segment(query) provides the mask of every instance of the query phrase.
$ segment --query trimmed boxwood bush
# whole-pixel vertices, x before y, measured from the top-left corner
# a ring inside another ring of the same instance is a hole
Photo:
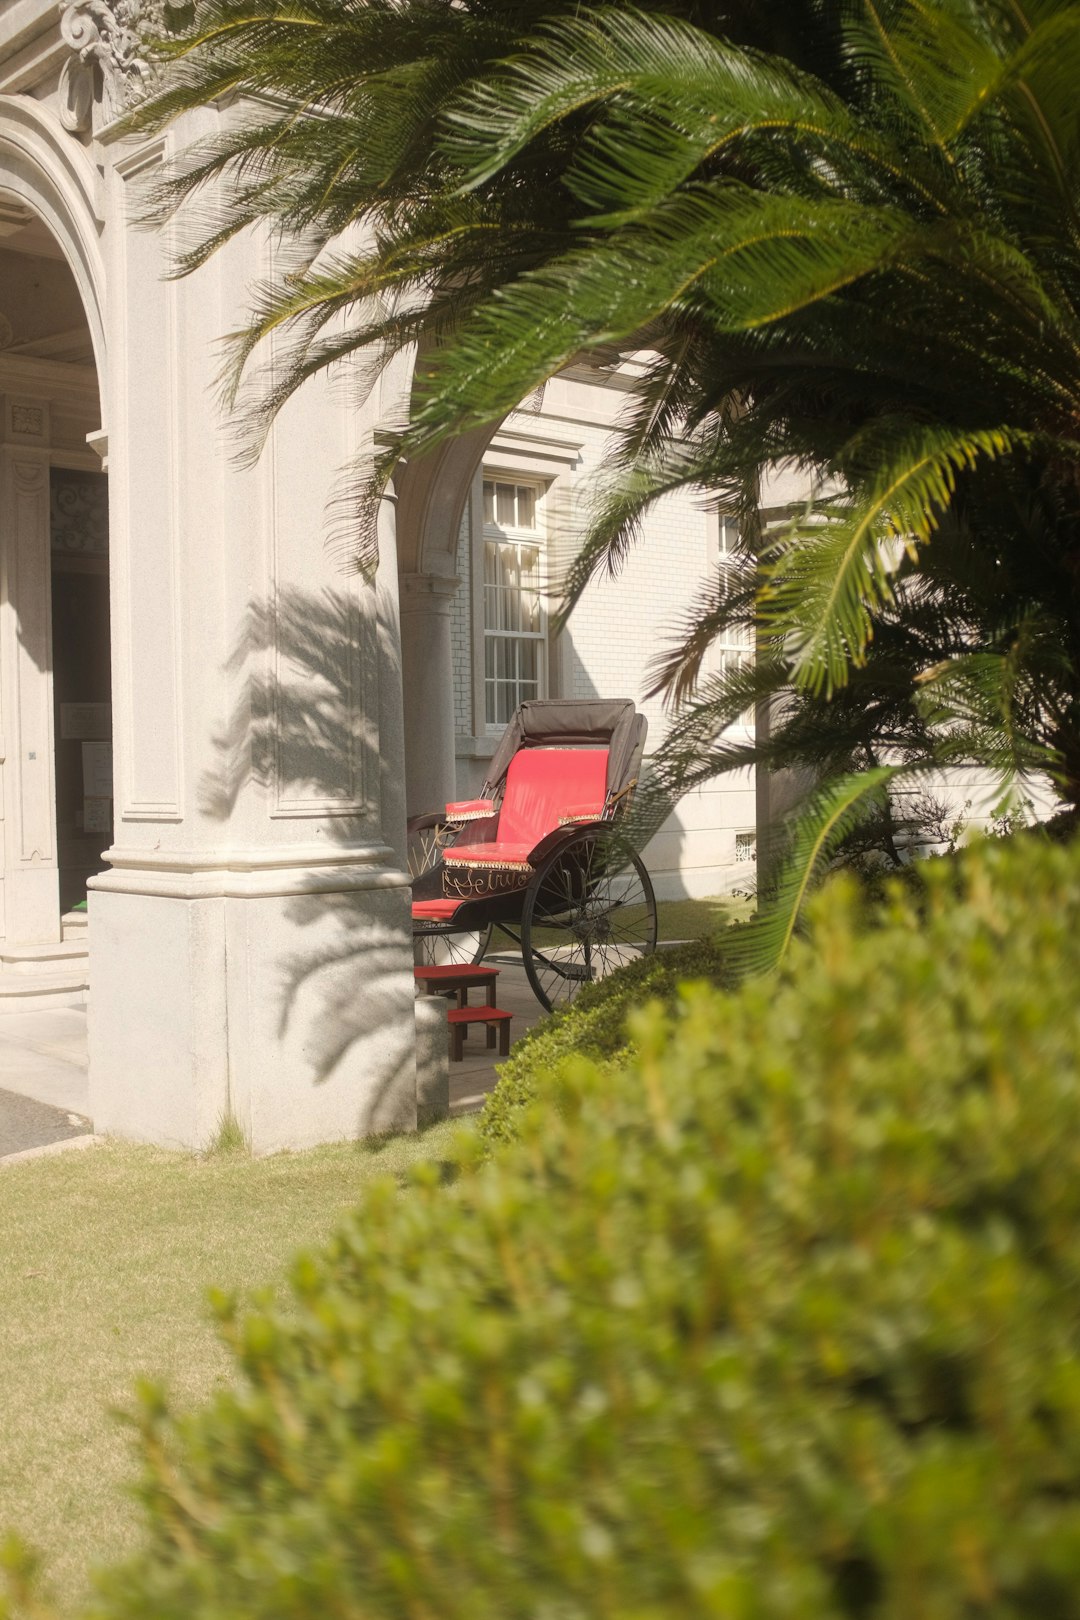
[[[153,1392],[140,1405],[149,1541],[138,1558],[104,1578],[97,1614],[112,1620],[262,1620],[333,1616],[341,1620],[834,1620],[1063,1620],[1080,1614],[1080,863],[1074,850],[992,846],[927,880],[918,904],[900,892],[870,917],[852,886],[832,885],[780,977],[728,995],[697,985],[673,1015],[647,1008],[633,1015],[634,1053],[621,1071],[567,1058],[555,1078],[560,1107],[526,1107],[517,1140],[478,1165],[475,1142],[462,1144],[455,1183],[431,1166],[404,1192],[386,1184],[366,1196],[328,1251],[299,1261],[286,1307],[219,1308],[242,1378],[205,1413],[177,1421]]]
[[[567,1055],[574,1054],[604,1061],[627,1055],[630,1041],[627,1020],[634,1009],[653,999],[671,1011],[676,1003],[681,982],[700,979],[722,987],[733,982],[724,960],[722,937],[692,941],[642,957],[613,972],[610,977],[583,986],[571,1006],[528,1029],[516,1043],[509,1058],[498,1067],[499,1078],[482,1111],[479,1124],[482,1135],[493,1144],[515,1138],[522,1108],[545,1094],[545,1079]]]

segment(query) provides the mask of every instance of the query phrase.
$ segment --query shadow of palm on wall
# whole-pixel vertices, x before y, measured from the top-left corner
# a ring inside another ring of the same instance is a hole
[[[255,827],[276,820],[274,847],[304,870],[303,889],[285,899],[286,922],[305,942],[275,962],[278,1037],[296,1049],[307,1081],[318,1086],[332,1079],[346,1061],[380,1077],[366,1092],[357,1133],[408,1127],[416,1122],[402,1099],[415,1106],[410,927],[401,859],[385,838],[381,807],[400,800],[400,784],[388,780],[393,758],[379,747],[378,681],[400,680],[397,644],[358,589],[312,592],[291,588],[250,604],[224,672],[232,690],[232,708],[213,742],[216,758],[200,782],[199,804],[204,816],[236,825],[246,843],[256,842]]]

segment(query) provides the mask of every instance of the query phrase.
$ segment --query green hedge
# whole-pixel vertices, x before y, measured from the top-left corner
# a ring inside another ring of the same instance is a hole
[[[480,1116],[480,1132],[491,1144],[515,1139],[522,1109],[545,1094],[545,1078],[571,1053],[604,1062],[626,1055],[629,1042],[627,1019],[634,1010],[652,998],[669,1010],[675,1007],[680,982],[701,979],[722,987],[731,983],[720,940],[698,940],[660,951],[627,964],[602,981],[584,985],[570,1007],[531,1027],[515,1044],[511,1055],[498,1069],[499,1079]]]
[[[527,1107],[519,1139],[480,1166],[464,1143],[454,1185],[433,1166],[402,1194],[387,1184],[365,1197],[328,1252],[299,1261],[285,1308],[221,1309],[243,1378],[202,1416],[175,1420],[152,1393],[142,1403],[147,1549],[105,1579],[97,1614],[112,1620],[322,1620],[872,1620],[1067,1620],[1080,1611],[1080,858],[1068,849],[989,847],[926,883],[918,905],[899,892],[871,919],[852,886],[831,885],[781,977],[727,995],[697,986],[672,1018],[652,1008],[633,1015],[635,1054],[618,1074],[569,1058],[557,1076],[559,1108]]]

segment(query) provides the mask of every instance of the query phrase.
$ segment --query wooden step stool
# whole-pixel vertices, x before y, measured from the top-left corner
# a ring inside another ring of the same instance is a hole
[[[456,994],[459,1009],[468,1006],[468,989],[482,985],[486,990],[486,1002],[489,1007],[495,1006],[495,982],[500,972],[499,968],[482,966],[452,965],[414,966],[414,979],[423,989],[426,994]]]
[[[500,1056],[507,1056],[509,1052],[511,1012],[489,1005],[481,1007],[464,1006],[451,1009],[447,1015],[450,1044],[450,1056],[452,1061],[462,1061],[464,1053],[464,1040],[469,1027],[480,1024],[486,1026],[487,1047],[494,1047],[497,1028]]]

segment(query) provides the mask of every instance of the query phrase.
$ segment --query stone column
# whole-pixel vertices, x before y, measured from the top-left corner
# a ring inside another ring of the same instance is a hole
[[[3,773],[3,885],[0,894],[0,932],[10,944],[59,942],[60,936],[54,769],[50,547],[49,408],[46,401],[9,396],[0,401],[0,547],[3,551],[0,590],[0,754]]]
[[[379,553],[376,593],[379,634],[379,713],[381,825],[384,837],[394,850],[397,865],[407,868],[404,702],[402,678],[402,635],[397,535],[397,497],[392,484],[381,502],[378,527]]]
[[[456,796],[454,677],[451,632],[451,604],[460,582],[456,576],[406,574],[402,576],[401,603],[407,809],[410,815],[438,809]]]
[[[407,880],[398,851],[400,804],[382,781],[382,761],[401,760],[394,582],[365,583],[333,542],[325,511],[342,469],[374,431],[340,383],[309,386],[286,408],[255,466],[238,468],[236,435],[212,404],[222,334],[242,324],[250,282],[285,270],[268,242],[237,241],[187,281],[165,282],[161,239],[121,224],[140,171],[160,155],[160,144],[110,155],[110,451],[116,831],[109,870],[91,883],[91,1109],[96,1129],[177,1146],[206,1147],[226,1120],[236,1120],[257,1152],[416,1125],[415,1040]]]

